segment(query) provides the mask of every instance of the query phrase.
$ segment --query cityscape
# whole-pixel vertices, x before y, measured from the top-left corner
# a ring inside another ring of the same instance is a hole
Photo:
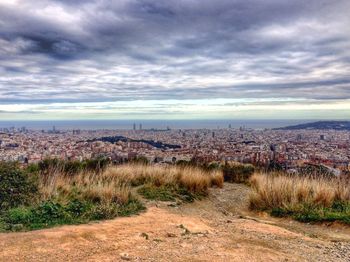
[[[130,130],[59,130],[54,126],[49,130],[29,130],[25,127],[17,128],[0,128],[0,161],[17,161],[23,164],[36,163],[45,159],[54,158],[65,160],[82,160],[98,158],[107,158],[116,163],[122,163],[140,157],[147,158],[148,162],[159,163],[174,163],[181,160],[189,161],[194,160],[201,162],[224,161],[233,161],[243,163],[250,163],[256,166],[267,167],[272,163],[277,164],[284,170],[294,173],[300,167],[306,164],[321,165],[338,175],[347,174],[350,169],[350,132],[345,130],[282,130],[268,129],[258,130],[242,127],[233,129],[230,124],[227,128],[213,129],[171,129],[167,127],[163,129],[142,129],[142,123],[134,123]]]

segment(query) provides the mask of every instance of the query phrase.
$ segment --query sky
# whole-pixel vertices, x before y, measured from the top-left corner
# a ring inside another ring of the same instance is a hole
[[[0,120],[89,119],[350,119],[350,1],[346,0],[125,0],[112,1],[101,0],[0,0]]]

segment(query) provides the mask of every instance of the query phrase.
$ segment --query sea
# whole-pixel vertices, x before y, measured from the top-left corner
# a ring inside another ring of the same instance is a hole
[[[132,130],[135,123],[136,129],[140,129],[140,124],[143,129],[207,129],[236,128],[267,129],[282,127],[299,124],[310,122],[314,122],[316,120],[275,120],[251,120],[253,119],[245,120],[240,120],[236,119],[228,120],[217,120],[211,119],[213,120],[54,120],[18,121],[0,120],[0,128],[20,128],[24,127],[30,130],[51,130],[54,128],[57,130],[70,130],[74,129],[89,130],[99,130],[103,129],[114,130]]]

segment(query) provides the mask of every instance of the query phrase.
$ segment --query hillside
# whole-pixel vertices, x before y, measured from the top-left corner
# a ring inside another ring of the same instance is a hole
[[[350,257],[350,228],[335,224],[331,226],[303,224],[290,220],[274,218],[249,212],[247,208],[248,195],[251,189],[241,184],[225,184],[223,189],[215,188],[211,190],[208,198],[194,203],[178,205],[174,202],[163,202],[143,200],[147,207],[147,211],[138,216],[119,218],[112,220],[75,226],[65,226],[23,233],[0,233],[0,261],[11,261],[15,258],[19,261],[168,261],[345,261]]]
[[[319,121],[315,122],[289,126],[277,128],[274,130],[300,130],[304,129],[313,130],[346,130],[350,131],[350,121]]]

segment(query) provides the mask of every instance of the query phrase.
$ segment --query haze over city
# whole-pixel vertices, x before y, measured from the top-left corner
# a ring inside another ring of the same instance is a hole
[[[350,2],[345,0],[331,1],[230,0],[208,1],[181,0],[177,1],[124,0],[120,1],[38,1],[0,0],[0,120],[99,119],[350,119],[350,48]]]

